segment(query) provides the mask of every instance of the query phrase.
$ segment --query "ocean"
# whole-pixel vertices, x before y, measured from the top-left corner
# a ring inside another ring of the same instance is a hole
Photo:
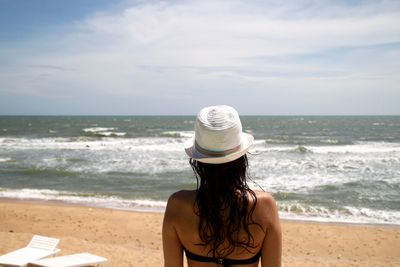
[[[194,116],[0,116],[0,197],[27,200],[56,201],[86,205],[128,210],[163,212],[169,195],[179,189],[195,189],[196,181],[183,148],[183,143],[194,134]],[[262,189],[273,194],[277,201],[281,218],[333,222],[400,224],[400,116],[241,116],[244,131],[255,135],[255,143],[250,150],[249,161],[250,186],[254,189]]]

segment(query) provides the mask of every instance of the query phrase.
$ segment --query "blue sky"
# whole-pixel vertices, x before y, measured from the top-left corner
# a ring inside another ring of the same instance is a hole
[[[73,0],[63,1],[41,0],[0,0],[0,114],[91,115],[150,115],[159,114],[172,115],[195,114],[203,105],[226,104],[236,107],[241,114],[269,115],[371,115],[400,114],[400,1],[206,1],[139,1]]]

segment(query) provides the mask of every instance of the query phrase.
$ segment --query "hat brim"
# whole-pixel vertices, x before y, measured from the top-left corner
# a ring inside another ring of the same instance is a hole
[[[254,138],[252,135],[245,133],[241,133],[241,144],[240,149],[232,153],[222,156],[211,156],[207,154],[204,154],[197,150],[195,144],[195,139],[194,137],[189,140],[185,143],[185,151],[189,157],[201,162],[211,164],[220,164],[230,162],[235,160],[246,154],[250,147],[254,143]]]

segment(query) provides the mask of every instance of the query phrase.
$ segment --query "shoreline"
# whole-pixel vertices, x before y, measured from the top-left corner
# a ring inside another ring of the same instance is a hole
[[[82,203],[75,203],[59,200],[51,200],[29,199],[22,199],[16,198],[0,197],[0,202],[11,202],[9,203],[17,202],[31,204],[39,204],[59,206],[64,206],[83,207],[90,208],[111,210],[131,212],[137,213],[164,214],[164,210],[151,210],[129,209],[110,207],[104,207],[100,205],[93,205]],[[327,221],[319,219],[310,219],[288,218],[280,218],[281,221],[290,223],[291,222],[306,224],[308,223],[313,224],[339,225],[345,225],[365,227],[374,227],[387,228],[400,229],[400,224],[388,223],[353,222],[349,221]]]
[[[0,239],[7,242],[0,242],[0,255],[22,247],[26,246],[34,234],[56,237],[60,239],[59,247],[61,251],[59,255],[87,252],[108,258],[108,262],[101,266],[116,266],[120,267],[129,266],[163,266],[161,230],[163,213],[129,211],[104,208],[91,207],[66,203],[44,202],[33,202],[22,200],[0,199]],[[328,223],[309,222],[290,220],[282,220],[283,239],[282,266],[305,266],[309,267],[328,266],[337,266],[341,267],[354,266],[364,267],[381,266],[400,266],[400,227],[390,227],[378,225],[363,225]]]

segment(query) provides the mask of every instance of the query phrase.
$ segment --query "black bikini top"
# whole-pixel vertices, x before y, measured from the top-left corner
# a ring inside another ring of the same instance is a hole
[[[222,265],[225,267],[229,267],[231,265],[241,265],[250,264],[258,262],[259,259],[261,255],[261,251],[260,251],[254,256],[249,259],[227,259],[225,258],[207,257],[195,254],[191,252],[184,248],[185,253],[187,258],[191,260],[202,262],[210,262]]]

